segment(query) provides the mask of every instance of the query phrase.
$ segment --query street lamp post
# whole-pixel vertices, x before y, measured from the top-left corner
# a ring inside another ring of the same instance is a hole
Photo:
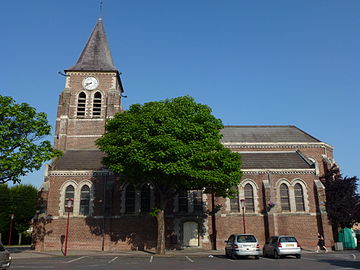
[[[246,233],[246,229],[245,216],[245,201],[246,200],[242,199],[241,198],[240,203],[242,210],[243,224],[244,234]]]
[[[8,245],[12,245],[11,244],[12,231],[14,216],[16,215],[12,214],[10,216],[11,219],[10,224],[9,238],[8,241]]]
[[[66,227],[65,242],[64,252],[64,256],[67,256],[67,250],[68,234],[69,229],[70,213],[71,209],[73,205],[73,199],[69,198],[66,201],[66,206],[68,214]]]

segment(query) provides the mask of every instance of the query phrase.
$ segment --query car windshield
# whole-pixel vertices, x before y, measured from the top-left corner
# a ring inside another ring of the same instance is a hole
[[[237,242],[241,243],[252,242],[257,242],[256,238],[252,235],[241,235],[237,236]]]
[[[296,242],[298,241],[294,238],[296,237],[281,237],[280,240],[280,242]]]

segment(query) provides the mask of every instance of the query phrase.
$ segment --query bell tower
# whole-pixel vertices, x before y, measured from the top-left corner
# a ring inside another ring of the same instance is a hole
[[[114,65],[101,18],[99,18],[77,62],[75,65],[65,70],[66,78],[65,87],[59,98],[55,134],[55,148],[63,151],[70,150],[86,150],[97,149],[95,142],[105,131],[105,123],[106,119],[111,118],[118,112],[122,110],[121,105],[121,94],[123,90],[119,72]]]

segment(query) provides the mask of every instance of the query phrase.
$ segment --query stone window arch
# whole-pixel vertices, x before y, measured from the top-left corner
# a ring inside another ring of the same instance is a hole
[[[85,118],[86,114],[86,102],[87,96],[85,92],[80,92],[78,96],[77,103],[77,117],[80,118]]]
[[[102,96],[101,92],[97,91],[94,95],[93,97],[92,112],[92,116],[95,118],[100,118],[101,116],[102,100]]]
[[[281,182],[279,190],[280,203],[281,211],[284,212],[290,212],[291,210],[290,205],[290,201],[289,186],[286,184]]]
[[[251,179],[244,179],[240,184],[240,200],[243,199],[245,200],[245,211],[248,213],[259,213],[259,188],[255,181]]]

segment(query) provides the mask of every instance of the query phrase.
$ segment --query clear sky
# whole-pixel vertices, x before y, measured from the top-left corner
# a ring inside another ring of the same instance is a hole
[[[104,0],[103,15],[104,24],[115,64],[121,72],[126,98],[122,101],[125,109],[134,103],[140,103],[191,94],[198,102],[209,105],[213,109],[213,113],[227,125],[295,125],[317,138],[335,147],[335,158],[345,176],[360,176],[360,120],[359,92],[360,78],[360,0],[281,0],[151,0]],[[13,0],[1,2],[0,83],[0,95],[11,95],[18,102],[25,102],[48,114],[49,123],[54,126],[59,95],[64,87],[64,78],[57,73],[75,64],[99,16],[99,0]],[[24,183],[31,183],[39,187],[43,181],[43,171],[22,178]]]

